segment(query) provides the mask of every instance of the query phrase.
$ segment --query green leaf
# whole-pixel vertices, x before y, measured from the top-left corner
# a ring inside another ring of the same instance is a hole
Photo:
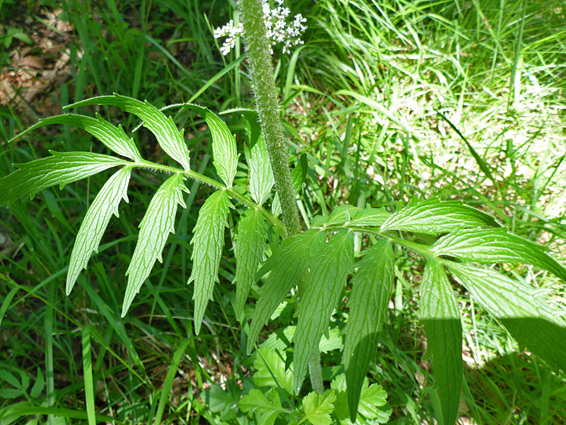
[[[227,225],[227,218],[230,206],[231,206],[228,195],[223,189],[212,194],[206,201],[200,210],[198,219],[194,229],[194,233],[191,243],[193,247],[192,259],[193,267],[189,283],[194,281],[194,288],[193,299],[195,303],[194,323],[196,335],[200,332],[201,325],[208,301],[212,299],[214,284],[219,281],[218,273],[224,241],[224,230]]]
[[[355,421],[363,383],[365,379],[370,362],[374,359],[378,335],[385,320],[389,301],[392,294],[395,273],[394,254],[390,243],[386,240],[381,240],[366,252],[365,256],[358,264],[358,271],[352,280],[352,291],[349,298],[348,305],[350,313],[347,324],[344,330],[345,336],[345,347],[343,359],[346,379],[348,386],[348,400],[351,422]]]
[[[566,270],[551,257],[544,252],[544,248],[537,244],[515,235],[508,233],[506,229],[461,229],[441,238],[433,245],[432,250],[435,254],[452,256],[461,260],[490,264],[499,262],[504,263],[525,263],[548,270],[566,282]]]
[[[310,272],[303,286],[304,290],[298,308],[299,317],[295,334],[294,381],[295,392],[299,391],[307,369],[307,365],[313,354],[313,350],[318,350],[319,343],[323,332],[327,331],[329,321],[332,311],[337,305],[352,265],[354,252],[354,238],[352,232],[342,231],[330,238],[329,242],[324,245],[319,254],[313,261]]]
[[[520,344],[527,347],[532,353],[547,361],[552,366],[566,370],[566,324],[558,311],[551,309],[540,297],[540,292],[533,288],[490,269],[481,269],[472,265],[451,263],[447,263],[454,275],[470,293],[473,298],[489,313],[500,321]]]
[[[329,425],[333,423],[330,415],[334,410],[334,406],[333,404],[336,398],[334,390],[327,390],[322,394],[318,394],[314,392],[309,393],[306,397],[303,398],[302,404],[302,408],[304,415],[301,422],[307,421],[314,425]]]
[[[96,118],[75,114],[65,114],[63,115],[43,118],[36,124],[16,136],[18,138],[43,126],[57,124],[65,124],[84,129],[95,137],[111,150],[116,153],[137,161],[143,160],[132,138],[127,136],[121,126],[116,127],[97,114]]]
[[[291,371],[286,368],[286,357],[284,352],[266,347],[261,347],[256,353],[256,357],[254,363],[255,372],[253,378],[255,385],[259,387],[281,387],[291,395],[293,392],[293,377]]]
[[[453,425],[457,419],[463,375],[462,362],[462,328],[460,314],[454,297],[453,290],[441,265],[433,260],[428,260],[420,288],[421,294],[421,320],[424,326],[427,340],[427,351],[432,354],[432,362],[434,381],[439,393],[441,412],[437,412],[436,417],[440,425]]]
[[[188,192],[183,182],[183,175],[175,174],[163,183],[154,195],[140,224],[140,231],[137,244],[129,266],[126,272],[128,280],[121,317],[125,316],[134,298],[149,275],[156,260],[162,261],[162,251],[169,233],[174,233],[175,217],[178,203],[185,208],[182,192]]]
[[[252,198],[257,204],[261,205],[269,195],[274,184],[274,179],[270,164],[266,145],[263,136],[260,136],[255,144],[250,150],[251,154],[249,166],[250,168],[250,194]]]
[[[364,209],[359,211],[354,215],[350,221],[350,225],[354,226],[367,227],[375,227],[379,228],[387,219],[391,214],[384,209],[380,208],[374,208],[368,207]]]
[[[345,375],[340,373],[331,383],[331,389],[335,390],[336,394],[336,400],[334,403],[336,416],[340,424],[344,425],[348,425],[364,423],[379,424],[384,424],[388,422],[392,411],[387,402],[387,393],[380,385],[376,384],[369,385],[369,380],[365,378],[362,385],[361,390],[358,413],[356,420],[350,420],[350,414],[348,404],[348,394]]]
[[[267,235],[267,229],[264,218],[259,210],[253,209],[249,209],[243,215],[238,224],[235,240],[235,248],[236,268],[235,281],[237,285],[235,310],[238,318],[242,317],[244,310],[245,303],[251,287],[256,280],[256,275],[265,250]]]
[[[268,391],[265,395],[260,391],[256,389],[251,389],[248,395],[244,396],[238,404],[239,408],[244,412],[251,412],[256,414],[257,421],[257,425],[273,425],[278,416],[282,413],[287,411],[281,406],[279,394],[274,390]]]
[[[209,128],[212,136],[213,162],[218,174],[227,186],[231,188],[237,170],[238,156],[236,142],[236,137],[231,132],[226,124],[215,114],[208,109],[194,104],[186,103],[182,105],[196,111],[204,118]]]
[[[159,109],[147,102],[142,102],[138,100],[116,94],[112,96],[102,96],[84,100],[67,106],[66,108],[75,108],[90,105],[110,105],[115,106],[135,115],[143,120],[143,125],[154,134],[163,151],[176,161],[182,165],[185,170],[190,170],[190,163],[189,152],[183,137],[184,132],[178,130],[172,118],[164,115]]]
[[[127,187],[129,182],[131,171],[129,167],[125,167],[114,174],[106,183],[98,194],[87,212],[79,230],[72,252],[67,276],[66,287],[66,294],[69,295],[81,271],[86,268],[89,259],[92,254],[97,248],[113,214],[118,217],[118,206],[123,198],[128,203],[127,194]]]
[[[324,242],[325,234],[317,230],[311,230],[294,236],[283,241],[279,247],[267,261],[258,273],[258,278],[269,272],[270,273],[260,291],[250,328],[248,354],[253,350],[253,344],[257,339],[259,333],[277,307],[284,299],[292,287],[298,285],[301,278]]]
[[[65,153],[51,152],[53,156],[15,165],[19,169],[0,179],[0,205],[9,204],[22,197],[29,195],[31,199],[40,191],[52,186],[59,185],[61,189],[67,184],[90,176],[112,167],[131,164],[130,162],[106,155],[82,152],[73,152]]]
[[[279,412],[283,412],[284,410],[281,406],[280,399],[276,391],[269,391],[269,393],[271,400],[266,397],[263,392],[257,389],[252,389],[249,393],[240,400],[238,404],[239,408],[244,412],[270,413],[274,411]]]
[[[491,226],[500,227],[493,217],[479,210],[465,205],[458,201],[440,201],[435,199],[432,199],[420,202],[411,202],[405,208],[389,217],[381,227],[381,231],[399,230],[434,235],[441,233],[448,233],[461,228],[471,228]]]

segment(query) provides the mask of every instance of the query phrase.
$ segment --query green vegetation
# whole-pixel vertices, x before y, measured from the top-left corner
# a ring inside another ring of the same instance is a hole
[[[212,31],[230,20],[247,22],[233,3],[167,0],[107,2],[43,1],[22,10],[17,3],[0,2],[3,27],[0,59],[3,64],[0,176],[0,423],[212,423],[341,423],[377,423],[476,423],[480,424],[561,423],[566,416],[564,290],[565,137],[566,13],[562,0],[324,1],[288,1],[285,6],[307,18],[308,30],[287,56],[274,45],[275,80],[289,156],[291,182],[304,232],[298,234],[286,212],[290,198],[269,169],[270,141],[263,142],[252,92],[254,53],[246,54],[239,38],[225,57]],[[259,112],[262,126],[276,120]],[[57,115],[63,106],[72,108],[73,115]]]

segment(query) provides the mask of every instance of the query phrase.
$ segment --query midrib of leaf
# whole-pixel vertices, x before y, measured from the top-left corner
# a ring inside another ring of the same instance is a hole
[[[114,174],[106,183],[98,194],[87,212],[79,230],[71,255],[67,277],[66,286],[66,294],[69,295],[81,271],[86,267],[92,252],[96,250],[113,214],[118,216],[118,206],[122,199],[127,202],[127,188],[130,177],[131,171],[130,167],[125,167]]]
[[[457,416],[463,375],[462,370],[462,330],[460,314],[454,297],[453,290],[441,265],[433,260],[429,260],[426,265],[420,289],[421,293],[421,320],[424,326],[427,339],[428,350],[432,355],[432,364],[434,381],[439,393],[441,412],[441,417],[438,418],[441,425],[451,425],[455,423]]]
[[[308,363],[314,350],[318,350],[318,346],[323,333],[327,329],[332,311],[336,306],[352,265],[354,252],[353,245],[354,241],[353,234],[347,231],[343,231],[331,237],[321,250],[319,255],[313,259],[313,264],[306,280],[302,286],[304,288],[299,305],[298,312],[299,316],[295,338],[295,359],[294,382],[295,392],[299,391],[306,372]]]
[[[214,285],[218,281],[218,273],[224,241],[224,230],[227,226],[227,220],[230,204],[227,192],[222,190],[214,193],[206,200],[199,213],[192,240],[193,250],[192,256],[193,268],[189,283],[194,281],[194,291],[193,296],[195,312],[194,319],[195,333],[199,334],[207,304],[212,298]]]
[[[162,261],[161,254],[169,233],[174,233],[174,226],[176,210],[178,204],[185,206],[182,195],[182,191],[188,191],[184,185],[182,174],[175,174],[162,184],[152,199],[140,224],[140,231],[137,244],[129,266],[126,272],[128,280],[122,311],[122,318],[126,314],[134,298],[149,275],[156,260]]]

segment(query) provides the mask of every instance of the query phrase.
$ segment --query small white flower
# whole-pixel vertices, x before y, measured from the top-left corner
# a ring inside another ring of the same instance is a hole
[[[306,31],[307,27],[305,24],[306,20],[301,14],[294,15],[292,23],[287,23],[287,19],[291,13],[289,8],[284,7],[284,0],[274,0],[278,7],[271,9],[268,0],[263,0],[262,9],[267,30],[266,36],[271,40],[271,45],[283,44],[283,53],[288,54],[291,47],[304,44],[304,41],[300,39],[301,35]],[[243,32],[243,25],[239,22],[235,27],[232,19],[228,24],[217,28],[212,32],[216,39],[227,37],[222,46],[221,51],[223,55],[227,55],[235,45],[235,41]],[[272,54],[273,52],[272,47],[270,47]]]

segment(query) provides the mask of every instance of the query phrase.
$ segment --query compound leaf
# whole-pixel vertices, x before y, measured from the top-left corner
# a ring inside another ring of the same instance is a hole
[[[354,238],[351,232],[344,230],[330,238],[329,242],[322,247],[319,254],[313,261],[310,272],[304,283],[298,310],[299,317],[295,334],[295,355],[294,386],[297,393],[299,391],[306,372],[308,363],[313,354],[313,350],[317,350],[323,333],[327,328],[332,311],[337,305],[352,265],[354,252]]]
[[[185,103],[184,106],[196,111],[204,118],[211,132],[212,138],[213,162],[218,174],[227,186],[231,188],[236,172],[237,168],[238,156],[236,142],[236,137],[231,132],[225,122],[220,119],[217,115],[213,113],[208,109],[195,104]]]
[[[436,417],[440,425],[451,425],[455,423],[457,417],[463,376],[462,367],[462,328],[460,314],[454,297],[453,290],[441,265],[433,260],[428,260],[420,288],[421,294],[421,318],[426,333],[428,352],[432,354],[432,363],[434,379],[439,395],[441,411]]]
[[[183,191],[188,191],[183,182],[183,175],[175,174],[163,183],[154,195],[140,224],[140,231],[137,244],[129,266],[126,272],[128,280],[122,311],[122,318],[126,314],[134,298],[149,275],[156,260],[162,261],[161,254],[169,233],[174,233],[174,225],[176,212],[178,203],[185,207],[182,195]]]
[[[83,152],[71,152],[67,153],[51,152],[52,156],[20,164],[14,164],[19,169],[0,179],[0,205],[9,204],[22,197],[28,195],[33,198],[39,191],[58,184],[62,188],[67,184],[90,176],[112,167],[131,164],[130,162],[110,156],[100,154]]]
[[[345,336],[344,363],[345,373],[348,389],[348,402],[351,422],[355,422],[360,396],[369,365],[374,357],[377,344],[377,338],[386,317],[388,303],[392,294],[395,272],[394,267],[394,254],[390,243],[386,240],[381,240],[366,252],[365,256],[358,264],[358,270],[352,281],[352,291],[349,298],[348,305],[350,313],[347,324],[344,330]]]
[[[455,231],[439,239],[432,247],[432,251],[438,255],[448,255],[462,260],[490,264],[499,262],[504,263],[525,263],[548,270],[566,282],[566,270],[550,256],[544,252],[544,248],[537,244],[515,235],[508,233],[506,229],[463,229]]]
[[[441,233],[447,233],[462,228],[471,228],[491,226],[500,227],[493,217],[479,210],[465,205],[458,201],[440,201],[435,199],[432,199],[420,202],[411,202],[403,209],[389,217],[381,227],[381,231],[399,230],[434,235]]]
[[[130,167],[125,167],[114,174],[106,183],[98,194],[87,212],[79,230],[72,252],[66,282],[66,293],[69,295],[81,271],[86,268],[87,264],[92,252],[96,250],[112,216],[113,215],[119,216],[118,207],[123,198],[128,203],[127,194],[127,187],[129,182],[131,171]]]
[[[230,204],[228,194],[223,190],[215,192],[206,200],[199,213],[192,240],[193,250],[192,256],[193,268],[189,283],[194,281],[194,288],[193,299],[195,303],[194,323],[196,335],[200,332],[201,325],[208,301],[212,299],[214,284],[219,281],[218,274],[224,240],[224,230],[227,225],[227,220]]]
[[[269,272],[270,273],[260,291],[250,328],[248,350],[248,354],[253,350],[253,344],[257,338],[261,329],[271,316],[277,307],[284,299],[292,287],[298,285],[301,278],[324,242],[325,233],[317,230],[310,230],[284,240],[278,248],[258,272],[258,278]]]
[[[95,118],[77,114],[65,114],[46,118],[43,118],[36,124],[17,135],[17,139],[28,133],[46,125],[61,124],[69,125],[83,129],[95,137],[111,150],[116,153],[134,160],[143,160],[139,152],[132,139],[127,136],[121,126],[115,126],[97,114]]]
[[[301,422],[308,421],[313,425],[329,425],[333,423],[330,415],[334,410],[334,406],[333,404],[336,399],[335,390],[327,390],[322,394],[318,394],[314,392],[309,393],[304,399],[303,397],[302,408],[304,416]]]
[[[249,168],[250,166],[250,194],[253,200],[260,205],[264,202],[270,193],[274,183],[274,179],[270,164],[266,145],[263,136],[260,135],[255,144],[250,150],[251,154]]]
[[[147,102],[142,102],[136,99],[115,94],[112,96],[102,96],[84,100],[67,106],[66,108],[73,108],[91,105],[111,105],[122,109],[129,113],[133,114],[143,120],[143,125],[154,134],[163,151],[176,161],[182,165],[185,170],[190,170],[190,163],[189,152],[183,137],[183,131],[178,130],[172,118],[164,115],[159,109]]]
[[[235,310],[237,317],[242,317],[246,300],[251,287],[255,281],[257,271],[263,255],[267,237],[267,230],[264,218],[259,210],[253,209],[249,209],[243,215],[238,224],[235,240],[235,247],[236,269],[235,281],[237,285]]]
[[[552,366],[566,370],[566,324],[557,311],[549,307],[540,297],[540,292],[533,288],[490,269],[482,269],[469,265],[449,262],[448,266],[453,274],[468,291],[475,300],[492,315],[498,319],[522,346],[526,346],[531,352],[545,360]]]

